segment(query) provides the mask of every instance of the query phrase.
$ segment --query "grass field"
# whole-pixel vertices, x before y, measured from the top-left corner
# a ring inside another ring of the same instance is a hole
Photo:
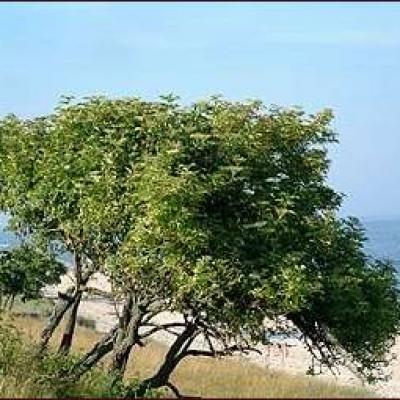
[[[248,362],[229,359],[214,359],[197,357],[185,359],[179,366],[172,377],[172,381],[184,395],[208,397],[317,397],[372,397],[371,393],[359,388],[337,386],[312,377],[294,376],[279,372],[275,372],[264,369]],[[142,378],[149,376],[156,368],[166,351],[166,347],[156,342],[151,342],[143,348],[136,348],[129,362],[126,375],[127,379],[138,376]],[[36,341],[44,320],[39,318],[16,316],[10,316],[6,318],[29,340]],[[73,352],[81,352],[90,348],[101,335],[91,329],[79,326],[73,348]],[[58,331],[50,344],[54,346],[58,341],[60,332]]]

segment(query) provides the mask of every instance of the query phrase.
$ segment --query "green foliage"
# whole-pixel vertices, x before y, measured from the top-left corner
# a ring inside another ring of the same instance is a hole
[[[136,380],[128,385],[118,385],[111,388],[112,378],[100,367],[92,370],[77,382],[73,382],[63,378],[76,361],[79,355],[62,356],[51,352],[46,353],[41,359],[35,355],[33,344],[25,341],[13,326],[0,321],[0,397],[45,397],[50,398],[83,397],[124,397],[128,391],[134,387]],[[146,397],[160,397],[161,391],[153,391],[147,392]]]
[[[13,372],[13,366],[21,361],[20,358],[20,350],[23,345],[21,338],[17,335],[15,331],[11,325],[5,324],[0,319],[0,376],[4,376],[9,375]]]
[[[101,98],[91,98],[81,104],[70,99],[63,101],[51,116],[23,121],[11,116],[0,122],[0,142],[2,150],[0,157],[0,205],[10,213],[16,229],[28,228],[35,233],[58,241],[68,250],[81,252],[94,261],[101,259],[106,252],[112,250],[123,237],[131,222],[131,211],[128,200],[130,196],[127,178],[132,172],[138,159],[145,153],[153,153],[156,149],[159,138],[170,121],[168,104],[147,103],[138,99],[112,100]]]
[[[301,267],[299,252],[302,247],[302,235],[310,218],[318,218],[317,213],[332,210],[338,205],[340,197],[324,183],[328,164],[325,145],[335,139],[328,126],[331,116],[329,111],[308,118],[299,110],[266,109],[258,102],[243,104],[214,99],[179,111],[176,117],[180,122],[178,127],[160,150],[133,179],[135,207],[141,211],[121,253],[131,271],[142,277],[146,271],[156,264],[170,273],[172,289],[179,307],[200,310],[207,306],[209,317],[213,316],[219,321],[236,321],[237,328],[252,320],[250,313],[258,311],[249,305],[264,301],[264,307],[257,320],[269,313],[273,315],[293,311],[303,306],[309,292],[316,289],[314,282],[308,283],[309,276]]]
[[[399,303],[394,269],[388,265],[368,260],[363,253],[363,237],[353,220],[340,220],[335,215],[342,197],[325,183],[328,170],[327,146],[336,139],[329,126],[332,115],[328,110],[309,117],[297,109],[266,108],[260,103],[231,103],[217,98],[178,110],[179,128],[165,134],[166,139],[157,154],[153,155],[132,178],[134,208],[140,211],[115,263],[117,269],[141,282],[148,278],[159,283],[158,288],[169,295],[172,309],[197,315],[228,337],[235,338],[244,331],[257,339],[264,317],[291,316],[313,317],[312,324],[297,324],[320,350],[323,363],[342,362],[340,350],[344,348],[359,370],[370,377],[377,376],[395,336],[399,331]],[[335,345],[329,344],[328,332],[338,339]],[[320,331],[318,337],[313,334],[313,324],[318,324]],[[320,346],[329,346],[329,358]]]
[[[0,254],[0,292],[2,296],[20,296],[21,300],[24,301],[39,298],[41,290],[44,286],[59,283],[61,274],[65,273],[65,268],[62,263],[58,262],[54,255],[30,244],[23,244]]]
[[[54,300],[46,298],[41,298],[29,300],[22,301],[18,296],[15,300],[13,307],[13,314],[28,315],[34,318],[44,317],[48,317],[51,313],[54,306]]]
[[[324,221],[324,225],[316,227],[317,231],[316,240],[313,244],[313,267],[314,273],[320,276],[320,289],[304,316],[310,324],[318,322],[322,325],[328,326],[330,331],[345,349],[349,352],[359,371],[364,373],[368,379],[373,380],[378,377],[384,378],[382,368],[388,364],[387,356],[399,332],[400,311],[399,294],[399,287],[394,266],[388,262],[368,260],[364,254],[362,246],[365,239],[363,230],[358,220],[351,218],[344,220],[335,220],[333,217]]]
[[[165,388],[152,389],[152,388],[147,389],[142,395],[138,396],[138,390],[142,381],[138,378],[130,378],[127,383],[122,385],[124,388],[124,393],[126,397],[133,398],[163,398],[167,397],[167,393]]]

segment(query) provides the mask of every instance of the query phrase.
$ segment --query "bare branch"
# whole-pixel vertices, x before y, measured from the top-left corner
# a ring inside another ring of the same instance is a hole
[[[174,385],[170,382],[168,381],[165,386],[166,386],[171,389],[172,393],[173,392],[177,398],[181,398],[183,397],[175,385]]]
[[[215,355],[215,351],[216,351],[212,343],[208,333],[209,332],[205,331],[203,332],[210,349],[210,351],[214,353]]]
[[[150,312],[146,314],[145,318],[143,318],[143,324],[145,324],[149,323],[150,320],[158,314],[161,312],[159,310],[155,310],[155,311]]]
[[[168,328],[173,327],[184,327],[187,325],[184,323],[178,322],[174,322],[162,324],[159,324],[148,322],[143,321],[143,322],[142,326],[157,327],[164,327]]]
[[[159,325],[154,324],[154,327],[148,331],[140,335],[139,335],[141,339],[145,338],[159,331],[163,330],[173,335],[178,336],[180,335],[180,333],[173,331],[169,328],[177,326],[175,324],[171,324]],[[169,325],[171,326],[166,326]]]
[[[226,355],[226,352],[224,351],[213,351],[215,352],[204,350],[188,350],[187,352],[186,350],[185,356],[200,356],[215,357],[219,355]]]
[[[198,332],[194,332],[187,342],[184,346],[182,350],[182,357],[186,356],[184,355],[189,348],[192,343],[197,336],[199,335],[200,331],[196,331]]]
[[[185,352],[185,356],[206,356],[210,357],[223,356],[229,356],[233,355],[234,352],[242,352],[247,353],[245,352],[253,351],[259,353],[261,356],[262,352],[261,351],[255,348],[250,347],[242,348],[236,345],[231,346],[227,347],[223,350],[216,350],[212,351],[200,350],[188,350]]]
[[[117,302],[114,296],[112,296],[112,302],[114,310],[118,320],[120,320],[121,316],[120,317],[120,313],[117,306]]]

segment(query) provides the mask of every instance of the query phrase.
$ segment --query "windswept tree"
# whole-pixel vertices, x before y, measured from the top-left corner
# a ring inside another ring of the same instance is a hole
[[[121,379],[131,352],[157,331],[165,330],[176,337],[155,374],[141,383],[138,394],[143,394],[146,388],[171,386],[170,375],[186,356],[220,356],[251,349],[261,336],[264,318],[283,318],[292,322],[302,333],[309,350],[330,368],[346,363],[368,379],[380,378],[390,347],[399,331],[400,307],[394,268],[389,264],[368,259],[363,251],[363,231],[355,219],[339,219],[336,214],[342,199],[326,182],[329,163],[326,150],[337,139],[329,126],[333,115],[327,110],[311,116],[296,108],[265,107],[261,102],[236,103],[217,98],[181,107],[171,96],[152,103],[135,99],[113,100],[93,98],[81,103],[68,102],[47,117],[27,122],[9,116],[1,122],[0,204],[12,217],[15,228],[59,243],[74,255],[76,284],[60,301],[42,337],[44,344],[69,307],[73,311],[61,347],[69,348],[77,309],[89,276],[98,270],[108,275],[113,287],[113,295],[124,303],[117,326],[108,333],[72,368],[70,376],[76,378],[87,371],[110,351],[115,382]],[[183,319],[175,323],[157,324],[154,317],[164,311],[179,312]],[[208,345],[209,351],[194,347],[199,337]]]
[[[82,361],[81,368],[112,350],[115,365],[121,373],[133,346],[161,328],[177,337],[155,375],[144,381],[139,395],[147,388],[171,385],[169,377],[185,356],[217,356],[250,349],[260,339],[264,319],[282,317],[293,322],[302,333],[311,352],[330,368],[345,363],[367,378],[379,377],[389,349],[399,328],[399,303],[394,270],[390,265],[369,260],[363,252],[363,234],[355,219],[343,220],[335,216],[342,197],[325,183],[328,167],[327,146],[337,140],[330,128],[331,112],[325,111],[309,117],[297,109],[264,108],[259,102],[244,104],[213,100],[174,110],[176,123],[173,130],[166,130],[158,151],[142,160],[129,178],[133,196],[131,200],[137,215],[134,223],[106,268],[118,286],[131,293],[131,304],[136,311],[136,319],[123,320],[131,332],[121,346],[115,346],[116,330],[111,331]],[[160,325],[150,319],[159,311],[180,311],[184,321]],[[209,345],[209,351],[195,349],[193,345],[199,336]],[[354,330],[348,331],[349,317],[354,322]]]
[[[144,387],[166,386],[172,373],[183,357],[197,355],[216,356],[249,349],[260,339],[264,318],[283,317],[293,322],[301,332],[314,355],[331,368],[346,363],[361,375],[369,379],[379,378],[389,350],[399,329],[400,310],[394,268],[388,264],[368,260],[363,251],[363,233],[356,220],[338,219],[335,213],[341,202],[341,196],[326,184],[326,176],[328,171],[327,146],[337,139],[330,128],[331,112],[326,110],[311,117],[296,109],[265,108],[258,102],[243,104],[214,99],[183,110],[180,116],[180,127],[138,175],[134,185],[140,214],[119,253],[120,257],[117,267],[139,282],[156,268],[159,272],[159,290],[169,290],[169,310],[181,312],[185,317],[185,323],[156,374],[142,383]],[[196,350],[190,346],[199,335],[209,345],[210,351]]]

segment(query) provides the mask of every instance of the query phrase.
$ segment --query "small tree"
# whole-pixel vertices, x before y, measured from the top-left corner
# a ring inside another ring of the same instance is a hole
[[[11,309],[15,297],[20,295],[22,301],[41,298],[41,289],[48,285],[55,284],[60,282],[60,277],[65,271],[63,264],[57,261],[54,255],[28,244],[23,244],[7,251],[3,251],[0,255],[0,293],[5,305],[8,304]]]

